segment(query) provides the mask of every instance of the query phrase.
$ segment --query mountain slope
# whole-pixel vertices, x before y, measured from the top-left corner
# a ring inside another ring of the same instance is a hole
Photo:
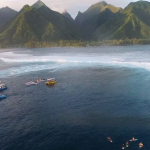
[[[69,20],[74,21],[74,20],[69,13],[65,10],[62,14],[64,16],[69,19]]]
[[[0,11],[0,26],[6,23],[6,21],[7,21],[14,17],[17,13],[18,12],[8,7],[3,7],[5,8],[1,8]]]
[[[65,17],[61,14],[52,10],[49,8],[45,6],[43,6],[37,9],[46,19],[47,20],[54,24],[55,25],[60,29],[64,31],[64,33],[65,33],[70,36],[70,39],[81,39],[82,37],[82,32],[78,26],[72,21]]]
[[[97,15],[93,16],[93,17],[88,19],[83,22],[81,27],[85,34],[85,36],[89,36],[99,27],[103,24],[105,23],[117,15],[121,10],[121,9],[111,5],[107,5],[102,12]]]
[[[135,38],[149,38],[150,36],[150,22],[148,18],[150,18],[150,2],[142,1],[137,1],[139,2],[131,3],[119,14],[114,18],[109,21],[98,28],[93,35],[93,38],[96,39],[123,39],[130,38],[128,39]]]
[[[81,25],[84,20],[85,22],[85,20],[90,18],[100,13],[101,11],[102,13],[103,8],[108,5],[106,2],[102,1],[102,2],[97,3],[88,8],[85,12],[81,13],[79,10],[77,17],[76,15],[75,22],[79,25]]]
[[[0,34],[0,40],[1,42],[10,43],[25,43],[29,41],[34,41],[57,40],[66,39],[70,39],[69,35],[68,35],[64,33],[53,24],[45,19],[34,7],[31,7],[27,5],[23,7],[23,8],[18,14],[15,19],[10,22],[6,30]]]
[[[37,2],[32,5],[32,7],[36,8],[37,9],[43,6],[47,6],[40,0],[37,1]]]

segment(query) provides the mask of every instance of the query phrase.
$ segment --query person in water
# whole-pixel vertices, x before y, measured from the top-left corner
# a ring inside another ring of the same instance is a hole
[[[135,141],[135,139],[136,138],[132,137],[132,141]]]
[[[123,145],[122,143],[122,149],[126,148],[125,147],[124,143]]]
[[[127,140],[126,145],[129,145],[129,142]]]
[[[139,147],[143,147],[143,143],[141,141],[139,144]]]

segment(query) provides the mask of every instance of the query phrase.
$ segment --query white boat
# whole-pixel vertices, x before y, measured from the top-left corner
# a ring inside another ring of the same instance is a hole
[[[30,81],[24,84],[29,85],[34,85],[39,84],[32,81]]]
[[[55,78],[50,78],[48,79],[46,80],[48,81],[55,81]]]

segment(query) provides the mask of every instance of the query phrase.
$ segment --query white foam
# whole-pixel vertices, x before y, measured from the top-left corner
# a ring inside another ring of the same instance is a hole
[[[9,68],[5,70],[1,70],[0,73],[0,77],[12,76],[13,75],[18,75],[35,71],[45,70],[56,71],[60,69],[65,69],[73,67],[90,67],[88,66],[95,67],[102,67],[106,66],[117,67],[140,68],[150,71],[150,59],[148,53],[135,52],[121,53],[84,53],[81,54],[77,53],[72,54],[72,53],[63,54],[58,54],[54,53],[40,56],[36,56],[31,53],[20,54],[11,52],[3,52],[5,53],[0,53],[0,60],[1,60],[5,63],[17,63],[17,67]]]

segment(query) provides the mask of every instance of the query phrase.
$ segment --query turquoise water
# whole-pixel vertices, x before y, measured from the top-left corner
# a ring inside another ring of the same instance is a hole
[[[129,149],[132,150],[138,149],[138,143],[143,142],[145,150],[150,146],[149,138],[150,124],[149,118],[150,114],[150,91],[149,93],[150,85],[150,46],[128,46],[124,47],[99,47],[77,48],[56,48],[34,49],[21,49],[1,50],[0,57],[0,80],[4,81],[8,86],[8,90],[3,92],[9,97],[4,100],[0,101],[0,149],[5,150],[51,150],[85,150],[101,149],[105,150],[114,149],[114,150],[121,149],[121,145],[125,143],[134,136],[139,141],[130,143]],[[23,83],[40,78],[50,78],[55,77],[58,82],[55,86],[48,87],[43,83],[33,86],[27,86]],[[108,143],[107,136],[111,136],[113,143]]]

